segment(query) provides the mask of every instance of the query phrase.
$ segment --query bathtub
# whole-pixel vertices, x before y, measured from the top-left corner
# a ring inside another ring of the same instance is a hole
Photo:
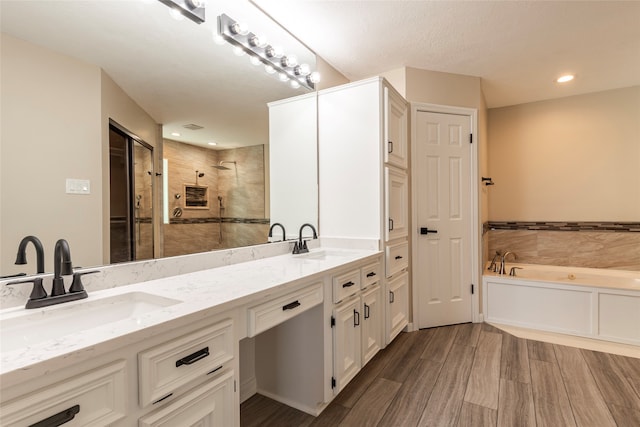
[[[506,268],[507,273],[513,267],[520,267],[516,271],[516,276],[502,275],[485,270],[483,277],[483,311],[485,321],[501,324],[561,333],[627,344],[640,345],[640,272],[602,269],[567,267],[509,263]]]

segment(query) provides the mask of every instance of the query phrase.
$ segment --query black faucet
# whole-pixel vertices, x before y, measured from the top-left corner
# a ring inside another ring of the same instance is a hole
[[[313,232],[313,239],[317,239],[317,234],[316,230],[312,224],[306,223],[300,227],[299,234],[299,241],[294,244],[293,253],[294,254],[308,253],[309,252],[306,241],[303,241],[302,236],[303,229],[306,227],[310,227]]]
[[[285,241],[286,239],[286,232],[284,226],[280,223],[277,222],[272,224],[269,230],[268,237],[271,238],[273,234],[273,231],[274,227],[278,226],[282,229],[282,233],[283,237],[282,236],[282,241]]]
[[[81,275],[94,273],[98,271],[80,272],[73,273],[69,246],[67,241],[63,239],[59,239],[56,243],[54,250],[54,275],[51,294],[48,297],[42,286],[42,278],[39,277],[7,283],[7,285],[12,285],[24,283],[33,283],[34,287],[29,299],[25,307],[28,309],[33,308],[39,308],[71,301],[87,298],[88,295],[81,282]],[[73,281],[68,293],[65,291],[63,275],[70,275],[73,274]]]
[[[37,237],[33,236],[26,236],[20,241],[15,263],[17,265],[23,265],[27,264],[26,255],[26,247],[29,242],[33,243],[36,251],[37,268],[36,272],[39,274],[44,273],[44,251],[43,246],[41,242]]]
[[[54,276],[52,286],[51,297],[65,294],[64,282],[62,276],[63,275],[68,275],[73,274],[70,250],[67,240],[60,239],[55,243],[54,254]]]

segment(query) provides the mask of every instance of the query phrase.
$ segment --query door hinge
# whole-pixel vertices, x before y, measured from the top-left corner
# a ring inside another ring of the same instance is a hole
[[[473,142],[473,134],[470,134],[469,142],[472,144]]]
[[[474,284],[471,284],[471,293],[473,296],[474,292]]]
[[[336,381],[335,377],[332,377],[331,380],[331,387],[332,389],[336,387]]]
[[[336,322],[335,317],[333,316],[331,316],[330,322],[330,326],[333,327],[335,326]]]

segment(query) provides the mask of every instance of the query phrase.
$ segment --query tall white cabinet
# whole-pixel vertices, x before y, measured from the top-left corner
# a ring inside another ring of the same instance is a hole
[[[408,104],[384,79],[377,77],[324,90],[318,92],[318,168],[319,190],[319,224],[321,237],[375,239],[379,240],[384,254],[383,306],[385,314],[384,341],[388,345],[408,323],[409,299],[409,215],[407,119]]]

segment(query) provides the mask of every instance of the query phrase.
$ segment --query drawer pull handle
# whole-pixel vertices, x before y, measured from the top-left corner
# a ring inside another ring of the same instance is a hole
[[[356,327],[360,325],[360,314],[355,308],[354,310],[354,327]]]
[[[393,231],[394,229],[394,222],[392,218],[389,218],[389,224],[388,229],[389,231]]]
[[[371,272],[367,274],[366,277],[371,277],[376,276],[376,273],[375,272]]]
[[[393,143],[392,141],[388,141],[388,153],[393,153]]]
[[[364,304],[364,319],[368,319],[370,316],[370,306],[366,304]]]
[[[389,291],[389,301],[390,303],[394,303],[395,299],[395,296],[393,291]]]
[[[394,258],[397,260],[404,258],[403,257],[399,255]]]
[[[345,283],[341,286],[344,288],[347,288],[355,285],[356,284],[352,281],[350,281]]]
[[[80,406],[77,404],[69,408],[47,418],[33,424],[28,427],[44,427],[59,426],[68,422],[74,419],[76,414],[80,413]]]
[[[295,301],[290,303],[283,306],[282,309],[284,311],[288,310],[293,309],[301,305],[301,303],[297,300]]]
[[[179,367],[183,365],[190,365],[208,356],[209,356],[209,349],[210,348],[206,347],[185,357],[181,359],[177,360],[175,366]]]

